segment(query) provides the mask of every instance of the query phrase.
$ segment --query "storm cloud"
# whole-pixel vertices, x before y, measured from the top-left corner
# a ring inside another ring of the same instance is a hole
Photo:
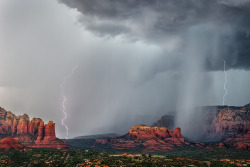
[[[176,112],[178,120],[176,126],[180,126],[184,134],[189,137],[200,130],[193,131],[189,124],[191,120],[194,126],[199,127],[201,120],[193,120],[193,108],[197,106],[210,105],[221,105],[224,92],[223,86],[224,82],[223,63],[226,59],[226,69],[228,73],[228,94],[226,98],[226,105],[243,105],[250,102],[250,95],[248,87],[250,83],[249,73],[250,65],[250,41],[249,0],[234,1],[230,0],[191,0],[187,1],[175,0],[62,0],[45,0],[41,1],[27,0],[1,0],[0,8],[0,106],[17,114],[27,113],[31,116],[41,117],[46,121],[52,120],[56,122],[56,133],[58,137],[65,138],[65,129],[61,124],[62,114],[62,101],[60,85],[65,76],[69,74],[74,66],[79,65],[73,76],[63,85],[67,97],[66,110],[69,116],[65,121],[69,128],[69,137],[91,134],[115,132],[122,134],[127,132],[130,127],[136,124],[146,124],[150,125],[164,114]]]
[[[208,50],[204,56],[206,60],[204,65],[207,70],[222,70],[222,64],[221,59],[227,60],[228,69],[242,69],[249,70],[250,64],[249,48],[250,44],[250,1],[246,0],[235,1],[229,0],[213,0],[209,1],[201,0],[191,0],[187,1],[177,0],[153,0],[129,0],[125,1],[121,0],[95,0],[91,1],[87,0],[60,0],[69,6],[75,8],[83,14],[79,19],[84,27],[93,32],[99,35],[108,36],[106,35],[115,36],[121,34],[126,35],[132,39],[137,40],[144,40],[150,43],[155,43],[169,50],[184,48],[189,41],[187,35],[192,27],[203,26],[207,29],[202,33],[207,35],[204,39],[208,46],[207,47]],[[174,43],[175,42],[177,46],[165,46],[169,39]],[[169,66],[165,64],[165,69]],[[212,47],[217,47],[216,49]]]

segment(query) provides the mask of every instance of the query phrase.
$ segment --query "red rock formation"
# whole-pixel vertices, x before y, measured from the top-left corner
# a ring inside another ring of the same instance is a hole
[[[250,124],[250,117],[249,110],[245,107],[220,107],[222,108],[218,108],[218,112],[212,118],[211,123],[208,129],[207,133],[207,137],[210,138],[215,138],[223,140],[224,139],[230,138],[239,134],[242,134],[250,130],[249,128]]]
[[[35,147],[38,148],[36,147],[45,148],[65,148],[69,146],[64,141],[57,138],[53,140],[41,140],[39,143],[36,139],[35,144],[35,145],[31,147]]]
[[[35,118],[35,117],[30,121],[29,128],[29,134],[32,135],[36,135],[38,132],[38,127],[39,127],[41,122],[44,122],[39,118]]]
[[[43,140],[44,136],[44,121],[41,121],[38,128],[38,136],[36,140],[36,142],[41,142]]]
[[[38,128],[38,136],[35,142],[35,146],[34,147],[52,148],[63,148],[68,147],[66,143],[63,141],[56,138],[55,133],[55,123],[54,123],[51,121],[47,122],[49,123],[44,125],[44,121],[40,122],[40,126]]]
[[[129,131],[128,137],[129,136],[131,138],[136,138],[136,140],[143,140],[155,138],[164,138],[171,137],[172,135],[172,131],[164,127],[159,127],[153,126],[155,127],[139,125],[134,125]]]
[[[51,121],[49,121],[45,126],[44,134],[45,132],[44,136],[44,140],[55,140],[56,139],[55,132],[55,123],[54,123]]]
[[[17,140],[12,138],[3,138],[5,139],[1,139],[0,142],[0,149],[3,149],[8,150],[13,149],[18,150],[24,148],[21,144],[19,144]]]
[[[17,133],[17,128],[18,120],[17,122],[16,118],[14,118],[11,128],[12,135],[13,135]]]
[[[19,121],[17,127],[17,134],[28,134],[29,119],[28,115],[26,114],[22,115],[24,116],[20,116]]]
[[[55,125],[56,124],[51,121],[48,122],[48,124],[44,124],[44,122],[39,118],[33,118],[30,122],[29,117],[26,113],[22,116],[16,116],[10,112],[5,111],[3,108],[0,108],[0,134],[7,136],[11,136],[17,140],[24,145],[30,147],[37,147],[58,148],[62,148],[67,147],[67,144],[61,140],[56,138],[55,133]]]
[[[3,130],[2,125],[0,128],[0,134],[5,134],[5,132]]]
[[[179,127],[175,129],[173,133],[173,137],[178,138],[183,138],[181,134],[181,129]]]
[[[34,144],[34,140],[31,138],[33,137],[26,134],[21,134],[23,135],[19,135],[13,138],[19,141],[17,142],[19,142],[23,145],[29,147],[29,146],[33,146]]]
[[[216,139],[223,142],[227,147],[233,147],[246,149],[250,149],[250,104],[249,104],[242,107],[219,107],[217,112],[212,118],[210,126],[208,128],[206,135],[208,139]],[[221,144],[218,146],[220,147],[223,145]]]
[[[110,146],[116,149],[142,149],[145,151],[159,151],[170,150],[174,148],[175,147],[185,145],[190,143],[186,142],[185,141],[183,137],[182,137],[180,128],[176,128],[176,129],[173,134],[172,131],[164,127],[149,126],[141,125],[138,125],[134,126],[130,129],[128,134],[122,137],[117,138],[103,139],[97,139],[96,142],[99,143],[107,145],[112,145]]]
[[[202,113],[204,120],[204,126],[206,125],[203,138],[201,135],[200,141],[213,141],[222,142],[217,146],[222,148],[224,147],[248,148],[249,150],[250,140],[249,136],[250,130],[250,103],[242,107],[226,106],[221,106],[203,107],[197,108],[198,113]],[[168,126],[171,126],[175,123],[171,121],[168,122],[170,116],[167,115],[162,117],[159,121],[157,121],[154,125],[164,126],[168,128]],[[170,120],[173,120],[172,116]]]

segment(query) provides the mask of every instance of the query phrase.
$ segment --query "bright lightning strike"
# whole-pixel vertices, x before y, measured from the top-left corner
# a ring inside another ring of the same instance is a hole
[[[225,93],[223,97],[223,106],[225,103],[225,98],[227,94],[226,83],[227,83],[227,79],[226,66],[226,62],[224,59],[224,70],[225,78],[224,87]]]
[[[76,65],[71,71],[71,73],[64,78],[61,84],[61,91],[63,99],[62,106],[62,110],[64,114],[64,118],[62,119],[61,124],[65,127],[66,131],[66,135],[65,137],[67,141],[68,138],[68,128],[66,124],[64,122],[67,117],[67,114],[65,104],[67,100],[66,96],[64,94],[64,85],[68,78],[69,79],[74,73],[74,72],[78,66]]]

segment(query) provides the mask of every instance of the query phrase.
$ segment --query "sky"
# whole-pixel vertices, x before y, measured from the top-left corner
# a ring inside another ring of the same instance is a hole
[[[74,67],[78,66],[74,73],[64,84],[64,93],[67,98],[65,105],[67,114],[65,121],[69,129],[69,137],[93,134],[114,132],[124,134],[135,124],[151,124],[165,114],[175,113],[177,118],[177,126],[181,127],[183,134],[189,137],[194,133],[190,122],[194,121],[194,107],[201,106],[222,105],[222,98],[225,93],[224,87],[224,59],[226,63],[227,81],[226,87],[228,91],[225,101],[226,105],[242,106],[250,102],[250,93],[249,89],[250,81],[250,0],[153,0],[23,0],[0,0],[0,106],[11,111],[17,115],[27,113],[31,118],[39,117],[46,121],[53,120],[56,124],[56,135],[60,138],[65,138],[65,127],[60,123],[64,116],[62,109],[63,98],[60,86],[65,76],[69,75]]]

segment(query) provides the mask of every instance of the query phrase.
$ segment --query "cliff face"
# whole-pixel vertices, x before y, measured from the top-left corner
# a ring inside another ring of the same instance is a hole
[[[240,148],[250,149],[250,103],[242,107],[226,106],[204,107],[199,108],[198,111],[200,113],[202,112],[204,120],[204,125],[206,125],[206,130],[203,137],[202,136],[201,141],[215,141],[222,142],[220,146],[224,145],[229,146]],[[161,117],[161,119],[155,123],[155,125],[164,126],[168,124],[168,115]]]
[[[137,125],[132,127],[129,131],[129,133],[124,136],[116,138],[104,139],[97,139],[96,142],[104,144],[108,144],[115,149],[138,149],[146,151],[159,151],[170,150],[174,148],[175,147],[180,147],[184,145],[190,145],[190,143],[186,142],[183,137],[182,137],[180,128],[176,128],[173,133],[171,130],[164,127],[149,126],[141,125]]]
[[[242,107],[220,107],[218,108],[218,112],[216,114],[212,114],[211,124],[209,124],[206,135],[206,139],[210,139],[215,140],[222,141],[225,145],[234,147],[239,148],[250,149],[250,104],[249,104]]]
[[[250,122],[250,106],[248,105],[247,105],[243,107],[218,107],[218,110],[216,114],[213,113],[210,122],[209,126],[207,130],[207,138],[215,138],[221,140],[222,140],[233,137],[240,134],[243,136],[249,132]]]
[[[15,116],[13,113],[5,111],[3,108],[0,108],[0,135],[3,136],[10,136],[16,139],[22,144],[26,146],[33,147],[37,147],[58,148],[63,148],[68,146],[62,141],[56,138],[55,133],[55,125],[56,124],[51,121],[48,122],[48,124],[44,124],[44,121],[39,118],[34,118],[30,120],[28,115],[26,114],[25,114],[21,116]]]
[[[141,125],[135,125],[137,126],[133,126],[129,131],[128,136],[130,138],[135,138],[137,140],[145,140],[150,139],[163,138],[172,137],[172,131],[166,128],[162,127],[158,127],[152,126],[154,127]]]

